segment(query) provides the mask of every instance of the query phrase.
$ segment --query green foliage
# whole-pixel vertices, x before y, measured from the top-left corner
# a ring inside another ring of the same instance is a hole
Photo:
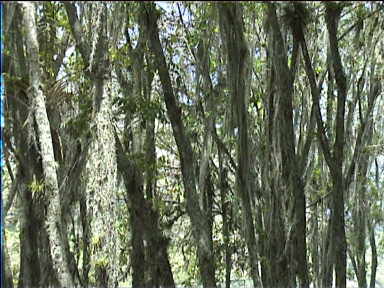
[[[59,27],[67,31],[70,31],[70,27],[68,19],[66,14],[62,6],[61,9],[58,10],[56,15],[57,19],[57,23],[58,27]]]
[[[81,136],[85,135],[88,130],[89,126],[89,121],[90,117],[89,116],[90,114],[88,110],[87,113],[83,112],[78,117],[71,119],[66,123],[66,127],[67,131],[72,138],[73,136],[73,139],[77,139],[81,138]]]
[[[43,192],[45,187],[44,180],[33,179],[33,180],[28,186],[28,187],[32,192],[33,194],[37,193],[38,194]]]
[[[291,111],[280,110],[279,102],[286,95],[279,90],[278,70],[272,64],[275,47],[268,42],[266,4],[248,2],[242,4],[245,35],[249,50],[249,77],[245,82],[247,95],[248,147],[252,152],[249,162],[252,178],[246,180],[252,189],[252,212],[256,225],[257,244],[268,245],[275,229],[282,231],[282,246],[286,244],[287,233],[292,215],[286,208],[294,201],[282,172],[284,156],[281,133],[281,117],[292,112],[294,153],[296,158],[302,160],[302,149],[308,136],[313,136],[304,171],[295,166],[305,189],[305,205],[316,203],[306,209],[308,256],[310,260],[310,280],[317,280],[316,267],[323,264],[311,262],[316,251],[323,252],[333,194],[330,170],[325,160],[317,125],[309,132],[309,121],[313,100],[301,50],[298,59]],[[225,200],[233,211],[227,215],[231,222],[229,242],[232,253],[232,278],[248,278],[250,274],[248,252],[243,232],[242,212],[237,186],[240,177],[228,158],[239,163],[239,137],[229,119],[234,103],[231,99],[231,79],[227,69],[228,55],[221,37],[218,7],[219,3],[180,3],[160,4],[159,35],[177,104],[180,109],[186,140],[191,142],[194,164],[195,174],[199,176],[200,160],[207,131],[206,119],[213,115],[216,135],[228,152],[223,153],[214,137],[209,164],[209,170],[213,187],[213,243],[217,280],[223,282],[225,273],[225,254],[219,174],[219,156],[228,173]],[[178,285],[196,285],[201,281],[196,253],[196,242],[191,233],[192,227],[186,211],[186,197],[179,152],[167,114],[157,64],[146,42],[141,51],[144,60],[139,65],[127,42],[127,32],[134,50],[140,35],[146,41],[149,35],[139,13],[144,7],[142,3],[111,3],[105,4],[110,8],[117,8],[107,13],[107,44],[104,48],[109,61],[105,68],[109,74],[105,81],[113,103],[110,120],[118,133],[125,127],[127,154],[137,165],[143,180],[143,192],[147,187],[151,171],[155,188],[152,204],[159,216],[159,230],[171,239],[168,252],[175,279]],[[37,3],[37,16],[40,63],[43,70],[43,86],[62,78],[71,96],[64,102],[50,101],[52,95],[45,95],[50,116],[60,120],[50,122],[52,131],[60,135],[53,140],[55,150],[66,156],[57,170],[63,207],[72,212],[69,218],[73,221],[68,237],[70,249],[74,253],[80,273],[86,270],[83,261],[85,242],[83,237],[87,226],[79,216],[79,199],[85,197],[87,205],[95,199],[92,191],[84,191],[83,187],[100,176],[99,186],[108,177],[99,171],[85,175],[72,156],[77,147],[71,143],[82,143],[86,136],[95,137],[91,132],[95,82],[89,76],[78,49],[63,2]],[[343,173],[350,167],[356,138],[363,121],[358,114],[365,115],[368,105],[368,96],[372,85],[370,78],[379,77],[382,62],[380,56],[382,13],[372,13],[378,6],[374,3],[348,3],[339,21],[338,42],[343,65],[348,81],[346,114],[352,112],[350,121],[346,121]],[[30,79],[22,79],[18,70],[25,66],[18,57],[25,45],[25,34],[21,33],[22,39],[11,40],[17,35],[12,26],[5,48],[6,60],[11,63],[4,75],[7,84],[5,103],[8,118],[7,145],[11,168],[16,176],[17,167],[27,167],[18,181],[32,192],[34,196],[41,196],[46,188],[42,180],[31,179],[29,175],[42,175],[39,152],[39,144],[34,141],[38,132],[33,123],[20,121],[20,109],[14,102],[28,107],[27,112],[33,115],[33,99],[29,99]],[[358,241],[353,229],[358,220],[351,211],[358,208],[354,189],[364,184],[366,189],[364,207],[368,223],[374,223],[379,254],[384,254],[383,222],[382,155],[382,98],[377,98],[372,115],[372,141],[363,146],[362,154],[357,156],[356,169],[362,166],[364,157],[369,156],[368,174],[357,177],[357,170],[353,173],[351,185],[345,193],[345,223],[349,248],[356,249]],[[338,93],[328,47],[328,33],[324,17],[324,3],[307,3],[311,22],[306,25],[304,33],[309,55],[316,77],[327,72],[320,95],[320,110],[332,156],[335,137],[335,123],[338,101]],[[116,211],[108,228],[118,236],[118,276],[125,283],[129,283],[132,272],[130,258],[132,251],[130,211],[123,180],[119,191],[104,189]],[[20,237],[27,237],[20,227],[24,220],[22,212],[26,206],[35,215],[44,214],[33,205],[29,206],[17,195],[4,225],[15,279],[20,276]],[[90,48],[95,30],[100,3],[75,3],[83,32],[82,38]],[[93,260],[89,276],[92,285],[99,270],[117,264],[108,262],[107,254],[97,257],[100,250],[110,240],[107,236],[89,231],[92,236],[88,247]],[[275,55],[286,57],[291,67],[291,51],[293,36],[284,18],[287,11],[283,4],[275,3],[278,24],[284,39],[284,48]],[[146,130],[154,122],[155,163],[147,161]],[[207,66],[214,93],[204,77],[198,74],[195,56],[208,55]],[[258,261],[273,271],[273,259],[259,251]],[[76,167],[81,175],[81,183],[75,188],[68,177]],[[64,51],[64,62],[56,76],[56,58]],[[273,227],[272,215],[280,214],[283,227]],[[368,41],[369,33],[380,41],[375,51]],[[357,80],[360,75],[363,86],[362,95],[356,95]],[[214,111],[209,111],[208,97],[214,97]],[[85,208],[90,212],[99,209],[99,202]],[[378,177],[373,173],[375,157],[378,161]],[[26,142],[29,150],[21,151],[22,147],[11,147]],[[353,270],[348,266],[348,278],[353,279]],[[117,74],[126,80],[120,87]],[[22,25],[22,21],[13,21],[13,26]],[[68,37],[67,52],[62,50]],[[320,237],[317,244],[308,240]],[[150,88],[146,83],[153,76]],[[100,167],[109,168],[100,160]],[[18,163],[27,159],[33,163]],[[368,142],[367,132],[362,138]],[[20,88],[25,94],[16,94]],[[132,148],[132,142],[141,146]],[[88,156],[96,152],[90,149]],[[285,207],[275,212],[276,207]],[[135,82],[141,77],[142,83]],[[85,222],[92,220],[89,215]],[[86,158],[85,166],[90,164]]]
[[[116,105],[120,114],[125,114],[133,116],[139,115],[142,120],[144,121],[156,119],[161,119],[163,114],[165,113],[163,109],[163,105],[159,98],[149,100],[147,99],[136,97],[115,97],[113,100],[113,105]]]
[[[106,256],[98,258],[95,262],[95,266],[99,268],[103,268],[107,267],[109,262],[108,263],[108,258]]]

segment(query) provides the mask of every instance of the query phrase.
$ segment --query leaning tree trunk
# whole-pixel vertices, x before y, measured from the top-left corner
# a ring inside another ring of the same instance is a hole
[[[155,193],[156,185],[155,170],[156,161],[155,138],[155,115],[148,115],[143,117],[146,124],[145,142],[142,144],[142,124],[134,125],[131,114],[127,113],[125,119],[126,123],[123,138],[124,148],[116,134],[117,160],[119,173],[123,175],[129,201],[129,206],[132,229],[132,287],[139,287],[147,285],[151,287],[174,287],[175,285],[167,251],[168,241],[161,231],[160,224],[160,218],[153,205],[157,197]],[[133,64],[133,80],[127,80],[119,67],[116,67],[117,78],[125,98],[133,98],[137,101],[150,101],[153,77],[152,66],[149,57],[144,58],[144,46],[147,42],[142,28],[140,28],[139,39],[134,48],[128,33],[126,35],[129,56]],[[124,154],[129,152],[134,154],[142,152],[145,154],[146,165],[142,172],[139,164],[128,160]],[[146,69],[144,60],[148,60]],[[147,245],[144,247],[144,239]],[[130,168],[125,169],[124,165]],[[133,89],[129,89],[132,84]],[[133,145],[129,145],[130,140]],[[131,132],[132,136],[128,137]]]
[[[181,111],[177,104],[172,85],[166,61],[160,41],[157,23],[158,15],[154,8],[154,4],[143,4],[141,11],[141,19],[143,19],[147,33],[150,49],[155,57],[155,63],[157,66],[163,91],[168,116],[171,122],[174,137],[178,148],[181,164],[186,202],[186,210],[191,220],[192,232],[196,244],[199,267],[203,287],[216,288],[215,270],[213,252],[209,245],[210,241],[210,236],[209,225],[204,212],[199,204],[197,189],[197,179],[194,165],[195,161],[190,140],[185,132],[185,128],[181,118]]]
[[[71,278],[64,257],[64,249],[60,234],[61,209],[60,204],[59,190],[51,134],[49,121],[47,115],[46,106],[43,92],[40,87],[41,83],[41,68],[39,64],[39,45],[37,39],[37,34],[35,10],[35,4],[24,2],[21,4],[24,9],[23,18],[26,31],[26,43],[29,53],[29,73],[31,89],[34,105],[34,117],[37,125],[38,139],[40,144],[44,177],[45,191],[48,203],[46,224],[49,235],[49,239],[54,269],[58,276],[58,287],[73,287],[75,283],[71,283]]]
[[[344,201],[345,181],[343,172],[345,131],[344,125],[345,109],[347,87],[346,78],[344,73],[338,46],[337,32],[338,22],[341,12],[341,5],[333,3],[326,3],[326,20],[330,46],[330,61],[335,77],[338,95],[337,100],[337,106],[335,134],[335,142],[333,146],[333,153],[331,153],[331,147],[322,121],[319,102],[320,98],[319,88],[317,87],[315,74],[311,62],[305,41],[303,32],[300,31],[301,44],[305,66],[307,76],[309,80],[313,102],[316,107],[316,117],[319,142],[331,175],[333,187],[332,186],[331,209],[330,223],[328,227],[329,244],[332,249],[327,249],[325,260],[330,268],[333,264],[336,277],[336,287],[346,287],[346,259],[347,247],[345,229],[345,205]],[[332,272],[328,270],[324,275],[324,287],[328,287],[332,285],[330,276]]]

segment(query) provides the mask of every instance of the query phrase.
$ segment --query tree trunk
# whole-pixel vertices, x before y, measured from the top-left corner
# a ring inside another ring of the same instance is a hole
[[[109,99],[109,93],[102,79],[99,79],[94,82],[95,88],[95,95],[99,94],[103,100],[99,111],[95,116],[94,123],[96,130],[95,137],[92,141],[87,158],[85,172],[89,179],[86,190],[87,194],[88,221],[90,221],[90,239],[99,239],[100,243],[95,247],[97,252],[91,256],[91,262],[96,261],[95,267],[101,274],[97,277],[101,282],[97,285],[105,285],[102,287],[114,287],[117,283],[117,268],[115,264],[117,260],[117,256],[118,242],[116,229],[103,230],[102,227],[108,226],[115,221],[116,205],[116,156],[112,124],[110,120],[111,114],[111,99]]]
[[[157,200],[156,189],[156,178],[155,119],[155,115],[145,115],[141,121],[145,122],[146,128],[144,146],[141,141],[142,135],[142,124],[130,129],[126,125],[123,135],[124,148],[115,134],[118,159],[118,170],[123,174],[130,206],[130,211],[132,222],[133,237],[139,238],[132,243],[136,245],[133,249],[133,260],[136,264],[133,268],[133,272],[136,283],[143,281],[152,287],[174,287],[175,285],[167,251],[168,245],[168,239],[164,237],[160,228],[160,218],[153,204]],[[116,71],[118,76],[118,80],[125,97],[130,98],[134,98],[134,101],[151,101],[152,83],[154,75],[152,71],[152,64],[149,57],[144,58],[144,45],[146,45],[145,35],[141,27],[138,41],[135,48],[133,48],[128,32],[126,38],[128,44],[129,56],[133,64],[133,73],[134,77],[132,85],[133,89],[129,89],[129,82],[125,79],[121,70],[117,66]],[[144,153],[146,162],[145,168],[141,171],[139,163],[129,161],[123,154],[129,152],[124,150],[128,150],[129,146],[133,146],[130,153]],[[125,121],[134,126],[131,113],[126,113]],[[129,173],[123,169],[124,165],[128,165],[129,169]],[[131,129],[132,139],[127,136]],[[145,239],[147,246],[142,246]],[[128,145],[129,141],[133,141],[132,145]],[[147,59],[147,63],[143,62]],[[145,264],[143,260],[145,257]]]
[[[181,111],[176,102],[176,98],[174,94],[172,84],[160,41],[157,24],[158,15],[154,8],[154,4],[143,4],[141,8],[141,17],[144,21],[149,41],[150,50],[155,55],[155,61],[163,90],[168,116],[171,122],[174,138],[175,138],[179,153],[183,178],[185,196],[186,200],[186,209],[188,214],[191,219],[192,233],[197,245],[197,254],[201,278],[204,288],[216,288],[215,270],[213,252],[210,248],[210,235],[208,222],[203,211],[199,204],[197,189],[197,180],[194,165],[195,164],[191,143],[185,132],[185,128],[181,118]]]
[[[295,151],[295,139],[293,123],[293,86],[295,77],[296,65],[299,49],[298,37],[294,37],[293,49],[291,63],[293,68],[289,69],[284,45],[274,6],[270,4],[268,12],[269,22],[273,37],[273,45],[271,48],[271,54],[277,80],[275,84],[278,92],[279,126],[280,144],[282,167],[282,179],[286,182],[288,199],[293,199],[293,215],[290,215],[291,218],[290,223],[292,231],[292,235],[288,235],[285,252],[291,264],[290,265],[292,276],[297,275],[299,279],[299,287],[309,287],[307,261],[306,228],[306,219],[304,186],[301,179],[302,175],[299,158]]]
[[[32,228],[38,225],[35,220],[32,210],[32,201],[31,192],[23,183],[20,187],[20,195],[22,210],[22,214],[20,224],[20,271],[19,282],[22,282],[22,285],[26,287],[38,287],[40,278],[40,265],[38,256],[37,251],[37,229]]]
[[[346,95],[347,91],[346,80],[344,73],[338,46],[337,30],[338,22],[342,9],[339,4],[331,3],[326,3],[326,18],[330,47],[330,58],[331,66],[335,76],[337,91],[337,106],[335,136],[335,142],[333,146],[333,154],[331,152],[329,140],[326,134],[321,116],[319,101],[320,97],[319,92],[319,88],[317,87],[315,74],[313,70],[302,30],[300,32],[301,45],[305,64],[306,73],[310,82],[311,92],[314,104],[316,107],[316,117],[319,141],[326,161],[330,171],[333,185],[331,199],[331,211],[328,235],[330,235],[329,244],[332,249],[327,249],[325,262],[329,264],[325,268],[326,270],[334,264],[334,268],[336,276],[336,287],[346,288],[346,259],[347,247],[345,231],[344,201],[345,181],[343,172],[345,131],[344,124]],[[332,277],[332,273],[326,271],[324,281],[328,282],[329,276]],[[324,283],[324,287],[328,287],[332,283]]]
[[[331,230],[332,224],[332,220],[330,219],[326,228],[326,232],[323,243],[322,263],[321,266],[321,279],[322,287],[326,288],[330,288],[332,287],[333,277],[333,269],[334,265],[333,254],[333,249],[334,243],[333,245]]]
[[[206,37],[200,41],[198,54],[197,52],[198,71],[201,72],[204,80],[203,90],[205,95],[205,111],[202,111],[204,124],[204,137],[198,169],[198,183],[200,199],[200,205],[205,213],[208,225],[209,241],[209,249],[214,252],[212,231],[213,227],[213,212],[212,214],[214,191],[211,181],[210,168],[210,163],[213,145],[213,139],[212,135],[214,127],[215,117],[214,105],[215,97],[215,93],[213,90],[212,82],[210,76],[210,67],[209,50]],[[201,89],[199,79],[197,79],[197,90]],[[201,104],[202,110],[204,109],[202,103]],[[196,73],[198,78],[200,73]]]
[[[4,275],[1,280],[2,281],[1,286],[1,287],[8,288],[12,288],[14,287],[13,282],[13,278],[11,266],[11,260],[8,251],[5,235],[4,234],[4,238],[2,242],[3,247],[1,247],[2,254],[1,256],[3,260],[2,266],[1,275]]]
[[[232,257],[232,251],[230,241],[230,235],[231,227],[230,223],[231,213],[230,214],[231,209],[231,205],[227,195],[229,193],[227,179],[227,170],[223,166],[222,152],[220,148],[218,154],[219,159],[220,195],[221,204],[222,212],[221,210],[222,216],[223,226],[222,230],[224,243],[225,273],[225,287],[230,288],[231,281]]]
[[[71,278],[63,257],[64,251],[63,243],[61,242],[60,229],[61,210],[58,184],[54,157],[52,140],[50,132],[50,127],[47,114],[44,97],[41,87],[41,68],[39,65],[39,48],[37,38],[37,34],[35,16],[35,5],[32,3],[22,2],[22,6],[24,10],[23,16],[24,24],[27,30],[26,37],[26,43],[29,53],[29,73],[34,105],[35,106],[34,117],[37,125],[38,135],[41,151],[46,196],[48,200],[47,217],[46,224],[50,239],[50,245],[52,256],[54,270],[58,277],[58,286],[63,287],[73,287],[75,283],[71,283]]]
[[[317,217],[318,213],[318,208],[316,204],[314,208],[313,206],[313,215],[317,216],[312,218],[314,218],[312,223],[313,227],[313,233],[311,249],[311,254],[313,269],[313,282],[314,288],[320,288],[321,286],[319,279],[321,279],[320,270],[320,262],[319,247],[319,243],[321,239],[319,231],[319,225]]]
[[[44,221],[39,219],[40,231],[38,241],[38,248],[40,267],[40,282],[39,287],[50,287],[51,284],[57,282],[56,276],[53,270],[52,259],[50,251],[49,237],[48,233],[46,229],[43,225]],[[35,210],[44,210],[38,208]]]
[[[268,65],[267,72],[266,96],[267,118],[264,129],[265,129],[266,139],[265,151],[263,161],[266,163],[262,170],[262,187],[265,191],[263,196],[266,207],[259,212],[258,222],[258,226],[264,228],[259,237],[261,264],[261,274],[263,283],[263,287],[278,287],[274,280],[285,282],[284,275],[288,275],[287,270],[280,278],[280,272],[277,268],[277,259],[283,251],[282,247],[285,241],[284,229],[281,229],[282,225],[281,221],[283,212],[281,206],[282,198],[276,196],[276,186],[278,169],[276,169],[277,164],[274,155],[278,153],[276,137],[277,133],[276,124],[276,93],[274,85],[276,79],[273,67],[272,55],[267,52],[267,61]],[[272,47],[272,42],[273,38],[269,37],[267,46]],[[283,238],[275,237],[276,233],[280,233]]]
[[[345,288],[346,283],[347,248],[345,230],[345,224],[344,189],[344,176],[343,171],[344,149],[344,134],[345,130],[344,125],[345,107],[347,88],[346,78],[344,74],[338,47],[337,30],[338,19],[341,13],[341,8],[337,7],[338,4],[330,4],[326,3],[326,19],[330,42],[331,60],[337,86],[338,95],[337,102],[336,127],[336,134],[333,154],[334,156],[334,167],[330,167],[333,180],[332,207],[331,217],[333,217],[333,225],[332,233],[335,250],[335,263],[336,287]]]
[[[96,253],[91,255],[90,263],[95,263],[97,285],[113,287],[117,284],[117,268],[116,264],[118,257],[119,240],[116,229],[103,230],[102,228],[114,221],[116,214],[116,158],[114,138],[111,117],[112,104],[110,86],[110,78],[107,33],[107,15],[108,11],[105,3],[97,4],[96,9],[97,21],[95,38],[94,36],[90,45],[83,40],[84,36],[74,3],[64,2],[72,33],[76,41],[76,47],[80,52],[85,65],[84,74],[92,82],[93,94],[92,121],[91,125],[94,129],[85,167],[85,176],[89,180],[86,187],[87,215],[90,222],[89,239],[95,243]],[[94,206],[99,208],[93,210]]]
[[[370,284],[370,288],[372,288],[376,287],[376,275],[378,264],[378,257],[376,245],[374,228],[375,228],[373,221],[372,220],[372,224],[369,220],[368,228],[369,232],[369,240],[371,248],[371,273]]]
[[[147,283],[145,277],[145,273],[148,268],[150,274],[149,285],[152,287],[175,287],[175,285],[167,251],[168,241],[162,234],[158,226],[159,219],[157,213],[153,210],[151,201],[144,199],[143,182],[143,174],[137,165],[133,162],[124,154],[122,146],[116,135],[118,168],[123,177],[127,192],[127,196],[129,200],[132,225],[132,243],[133,249],[132,260],[133,272],[132,287],[144,287]],[[145,259],[145,253],[143,244],[143,240],[147,241],[148,245],[148,259]]]
[[[37,238],[41,226],[36,219],[34,213],[34,205],[32,191],[29,186],[35,179],[41,180],[41,172],[41,163],[38,159],[35,145],[28,141],[35,132],[29,117],[28,106],[22,104],[30,101],[26,92],[28,84],[28,73],[23,42],[24,37],[21,32],[23,23],[15,21],[13,21],[10,30],[10,41],[6,42],[11,50],[15,50],[18,60],[18,64],[9,60],[9,72],[11,77],[19,77],[24,80],[21,85],[10,81],[7,85],[7,96],[11,93],[15,95],[15,99],[9,96],[7,101],[9,114],[13,120],[12,128],[11,132],[14,136],[14,145],[18,148],[15,154],[17,161],[17,175],[14,183],[20,203],[20,268],[18,278],[18,287],[39,287],[40,275],[40,259],[38,256],[38,242]],[[15,9],[15,18],[22,18],[22,13],[20,5],[12,4]],[[12,146],[11,139],[5,138],[8,148]],[[40,192],[35,194],[40,196],[44,193]],[[29,124],[26,128],[23,123]],[[32,167],[27,165],[32,163]],[[8,204],[5,209],[9,209]]]
[[[238,163],[237,180],[237,189],[241,201],[243,226],[249,255],[249,262],[251,270],[251,275],[254,287],[259,287],[261,283],[259,272],[257,256],[257,249],[254,226],[253,215],[251,208],[249,182],[250,182],[249,171],[250,167],[249,163],[248,132],[247,92],[246,84],[248,73],[247,69],[249,53],[246,41],[245,42],[242,14],[242,7],[238,4],[219,4],[219,10],[220,24],[222,40],[226,47],[228,60],[228,71],[232,103],[235,103],[235,118],[238,129],[237,150]]]
[[[354,255],[356,259],[356,270],[355,270],[359,288],[367,288],[366,269],[366,259],[365,261],[366,253],[366,242],[367,216],[367,208],[366,204],[368,200],[366,195],[367,175],[367,171],[369,164],[369,158],[365,155],[363,155],[358,167],[357,180],[362,178],[361,182],[357,184],[357,194],[354,201],[354,206],[352,212],[352,216],[354,227],[352,234],[353,244],[351,250],[355,251]]]
[[[82,256],[83,267],[82,272],[82,283],[84,287],[88,287],[89,281],[89,273],[91,264],[90,263],[90,224],[87,218],[88,213],[86,212],[88,211],[87,206],[86,199],[85,195],[81,195],[79,200],[80,212],[80,218],[82,229],[82,239],[83,243]]]
[[[130,178],[126,177],[126,187],[130,204],[129,210],[130,212],[130,219],[132,230],[132,252],[131,256],[132,268],[132,287],[144,287],[146,284],[145,275],[148,265],[147,260],[145,256],[144,243],[144,235],[142,218],[143,209],[141,200],[138,204],[139,199],[135,195],[140,194],[140,189],[142,189],[142,183],[141,183],[137,172],[132,169]],[[122,157],[118,155],[118,164],[118,168],[122,167],[121,161],[119,158]],[[118,170],[125,171],[122,168]]]

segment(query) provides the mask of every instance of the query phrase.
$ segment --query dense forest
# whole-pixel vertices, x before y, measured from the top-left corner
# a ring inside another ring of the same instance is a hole
[[[3,203],[4,229],[2,247],[3,288],[38,287],[135,287],[273,288],[294,287],[309,288],[384,287],[384,4],[380,2],[140,2],[40,2],[3,2],[4,131]]]

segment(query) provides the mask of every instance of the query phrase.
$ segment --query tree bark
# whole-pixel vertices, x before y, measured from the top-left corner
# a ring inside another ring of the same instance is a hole
[[[333,227],[332,231],[333,241],[335,245],[335,259],[336,287],[345,288],[346,283],[347,248],[345,230],[345,225],[344,181],[343,166],[344,156],[344,127],[345,107],[347,88],[346,78],[344,74],[338,47],[337,30],[338,19],[341,13],[341,9],[333,4],[326,3],[326,19],[330,42],[331,60],[337,86],[337,90],[338,94],[337,99],[336,130],[336,135],[333,154],[334,160],[334,171],[330,170],[333,175],[332,210],[331,214],[333,218]]]
[[[117,233],[116,229],[100,230],[103,226],[108,225],[115,219],[116,211],[116,158],[114,138],[111,117],[112,104],[110,90],[110,77],[107,35],[107,25],[106,21],[108,11],[105,3],[96,5],[97,15],[96,35],[93,39],[90,47],[84,40],[84,36],[75,5],[66,1],[64,5],[68,16],[71,30],[76,42],[76,47],[80,52],[85,65],[84,72],[92,84],[93,94],[92,121],[91,125],[94,129],[93,136],[87,156],[87,162],[85,168],[85,176],[92,175],[86,185],[86,199],[87,215],[90,227],[88,236],[91,241],[98,242],[95,247],[97,252],[90,256],[90,263],[96,263],[93,267],[97,273],[98,285],[112,287],[117,286],[117,268],[115,264],[117,260],[117,250],[119,246]],[[98,205],[98,209],[92,209]]]
[[[327,248],[325,256],[325,260],[328,264],[324,276],[324,287],[329,287],[332,273],[327,269],[333,265],[336,273],[336,287],[346,287],[346,258],[347,248],[345,232],[344,203],[344,175],[343,171],[344,153],[344,125],[346,94],[347,90],[346,79],[344,74],[338,47],[337,30],[338,21],[341,11],[341,7],[333,3],[326,3],[326,18],[328,33],[330,44],[330,56],[331,66],[334,72],[338,94],[337,101],[337,106],[335,135],[335,142],[333,146],[333,153],[331,153],[330,147],[321,116],[319,101],[320,97],[320,90],[316,83],[316,78],[312,67],[304,37],[303,31],[300,31],[301,44],[304,60],[306,72],[309,79],[313,101],[316,108],[316,117],[319,141],[326,161],[330,171],[332,180],[333,187],[331,199],[331,211],[328,235],[330,235],[329,244],[331,249]]]
[[[293,213],[291,222],[292,228],[292,236],[288,235],[285,252],[291,263],[290,267],[292,275],[297,275],[299,279],[299,287],[309,287],[307,261],[306,228],[306,219],[304,186],[301,179],[303,173],[298,156],[295,151],[295,139],[293,123],[293,87],[295,76],[296,65],[299,49],[299,45],[297,37],[293,37],[292,69],[289,69],[282,36],[276,14],[276,11],[273,5],[269,5],[268,12],[269,22],[273,36],[273,47],[271,47],[271,52],[275,71],[278,96],[280,148],[282,157],[282,179],[285,179],[288,193],[288,197],[293,199]]]
[[[375,228],[373,221],[372,220],[372,224],[370,221],[368,225],[369,235],[369,240],[371,248],[371,273],[370,284],[370,288],[372,288],[376,287],[376,275],[378,264],[378,258],[377,249],[376,245],[374,228]]]
[[[224,45],[226,46],[228,61],[228,70],[232,103],[235,103],[235,118],[238,129],[237,148],[238,165],[237,174],[237,190],[241,200],[243,225],[249,256],[249,262],[251,270],[251,275],[254,287],[261,287],[257,255],[257,249],[253,216],[251,208],[249,183],[250,181],[249,171],[250,167],[249,163],[248,132],[247,92],[246,85],[249,53],[246,41],[245,42],[242,14],[242,7],[238,4],[220,4],[219,7],[220,26]]]
[[[122,146],[116,134],[117,158],[118,168],[123,177],[127,192],[127,196],[129,200],[132,225],[132,242],[133,247],[132,264],[133,268],[132,287],[144,287],[149,284],[151,287],[175,287],[173,276],[167,251],[168,241],[162,234],[158,226],[158,217],[157,212],[153,210],[151,201],[144,199],[143,178],[143,172],[140,171],[139,167],[124,154]],[[148,245],[148,259],[145,259],[145,253],[143,244],[143,240],[147,241]],[[145,275],[148,266],[150,274],[149,283],[146,282]]]
[[[133,282],[137,282],[144,281],[146,285],[153,287],[174,287],[174,281],[167,250],[168,246],[168,239],[164,237],[160,228],[160,218],[153,204],[157,200],[156,189],[156,180],[155,176],[156,170],[155,129],[155,119],[154,115],[145,115],[141,121],[145,122],[146,129],[144,146],[139,139],[134,145],[128,145],[129,141],[133,142],[135,138],[141,138],[141,124],[138,125],[137,129],[129,129],[126,126],[123,135],[123,141],[125,149],[116,135],[116,143],[118,158],[118,169],[124,176],[130,207],[129,206],[132,222],[132,232],[138,239],[134,243],[132,258],[135,263],[133,270],[134,278],[139,278]],[[144,58],[144,48],[146,44],[145,35],[140,27],[139,38],[135,48],[133,48],[128,32],[126,30],[126,38],[128,45],[128,54],[133,64],[133,72],[134,78],[132,84],[124,78],[121,70],[117,67],[118,80],[121,87],[126,98],[135,98],[134,102],[146,101],[150,102],[151,98],[153,75],[152,69],[152,64],[149,57]],[[138,162],[130,161],[123,154],[129,152],[134,153],[145,153],[146,167],[141,170]],[[132,123],[133,114],[126,113],[126,122]],[[127,137],[129,130],[137,130],[132,132],[132,140]],[[128,173],[123,169],[124,165],[128,165],[130,172]],[[133,86],[132,93],[129,88],[130,84]],[[146,274],[149,280],[145,282],[145,274]],[[143,245],[144,239],[147,244],[145,248]],[[129,146],[134,146],[130,150]],[[143,62],[146,58],[147,63]],[[145,256],[145,264],[143,260]]]
[[[79,200],[80,212],[80,218],[82,229],[82,239],[83,243],[82,256],[83,267],[82,268],[82,284],[86,287],[88,287],[89,281],[89,273],[91,264],[90,263],[90,224],[87,218],[88,213],[87,204],[85,195],[81,195]]]
[[[32,100],[28,98],[26,91],[28,84],[28,72],[23,42],[19,39],[24,39],[22,33],[22,23],[13,20],[10,30],[10,41],[7,40],[8,48],[16,52],[18,63],[9,61],[9,72],[12,78],[17,76],[25,80],[21,84],[12,82],[7,83],[7,95],[14,94],[16,98],[10,97],[7,102],[9,114],[13,120],[12,133],[14,136],[14,144],[17,150],[13,149],[10,137],[4,134],[4,139],[7,145],[7,148],[14,152],[17,162],[17,171],[13,189],[17,192],[18,197],[20,201],[20,233],[19,237],[20,245],[20,268],[18,278],[18,287],[28,286],[33,287],[39,287],[40,275],[40,266],[38,254],[37,239],[40,225],[34,216],[34,207],[32,191],[28,186],[36,177],[40,181],[42,177],[36,175],[36,170],[41,171],[41,162],[37,157],[36,146],[27,140],[35,133],[34,128],[30,124],[26,129],[22,123],[30,123],[30,120],[27,103]],[[15,17],[21,18],[23,13],[19,4],[11,4],[15,6]],[[27,165],[33,163],[32,167]],[[5,210],[9,209],[7,204]]]
[[[2,266],[2,272],[1,270],[2,275],[4,275],[2,280],[2,284],[1,286],[5,288],[12,288],[14,287],[13,282],[13,276],[11,268],[11,260],[9,255],[7,246],[6,245],[6,240],[4,235],[4,240],[2,243],[2,245],[4,245],[1,250],[2,250],[2,257],[3,261]]]
[[[158,15],[153,4],[143,4],[141,8],[141,18],[144,21],[150,46],[151,51],[155,57],[155,61],[160,78],[161,83],[168,116],[171,122],[174,137],[178,148],[183,179],[187,213],[191,219],[192,231],[197,247],[197,254],[201,279],[204,287],[215,288],[216,286],[215,271],[213,255],[213,251],[209,248],[210,237],[209,226],[203,210],[199,205],[197,189],[197,181],[194,164],[195,163],[191,144],[185,132],[185,128],[181,118],[181,111],[177,104],[165,58],[160,41],[157,24]]]
[[[230,241],[230,235],[231,227],[230,223],[231,213],[231,204],[228,198],[227,194],[229,193],[227,179],[227,170],[223,166],[223,158],[221,149],[219,149],[218,156],[219,160],[220,194],[221,206],[222,212],[221,210],[223,221],[223,226],[222,230],[224,243],[225,273],[225,287],[230,288],[231,280],[232,258],[232,251]]]
[[[13,276],[11,268],[11,260],[8,251],[5,235],[4,236],[3,235],[4,239],[3,238],[2,245],[4,247],[1,247],[3,263],[2,264],[2,268],[1,272],[3,276],[1,280],[2,282],[1,288],[2,287],[8,288],[12,288],[14,287],[13,282]]]
[[[375,219],[371,216],[367,221],[369,237],[369,241],[371,249],[371,273],[370,284],[370,288],[374,288],[376,283],[376,276],[378,264],[378,257],[376,244],[375,233]],[[380,186],[379,181],[379,167],[377,159],[375,159],[375,185],[378,190]]]
[[[355,253],[351,256],[355,258],[356,265],[355,270],[359,288],[367,288],[366,269],[366,244],[365,246],[367,235],[367,209],[368,211],[367,202],[367,193],[366,189],[367,183],[367,175],[369,164],[369,155],[363,155],[358,166],[358,170],[357,177],[356,181],[358,181],[357,186],[355,193],[358,194],[354,198],[352,213],[353,224],[352,239],[354,240],[351,249]],[[373,133],[368,133],[370,134],[366,136],[369,140],[366,142],[371,143],[370,139]],[[369,126],[373,127],[372,125]]]
[[[63,257],[64,253],[64,249],[60,233],[61,210],[56,168],[54,157],[52,140],[50,132],[50,127],[47,114],[43,92],[41,89],[41,68],[39,64],[39,48],[37,38],[37,33],[35,17],[35,7],[33,3],[22,2],[23,12],[23,16],[24,24],[26,28],[26,43],[29,53],[29,58],[30,68],[29,72],[31,89],[35,108],[34,117],[37,124],[38,136],[41,152],[44,177],[45,192],[48,200],[47,216],[47,220],[45,224],[49,233],[51,251],[54,269],[58,276],[58,287],[73,287],[75,283],[71,283],[71,278]]]

